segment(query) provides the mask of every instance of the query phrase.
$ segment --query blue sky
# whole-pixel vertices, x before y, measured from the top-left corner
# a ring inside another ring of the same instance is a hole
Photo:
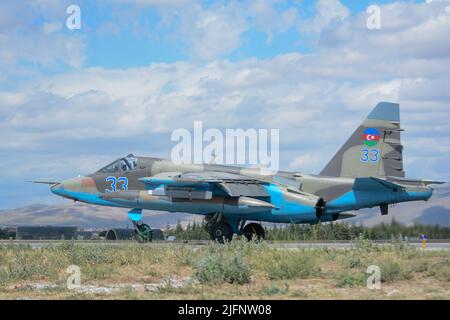
[[[36,203],[54,203],[58,201],[44,186],[29,185],[23,181],[33,179],[63,179],[93,171],[115,158],[128,153],[170,157],[170,133],[177,128],[191,129],[195,120],[201,120],[209,128],[274,128],[280,130],[282,169],[317,173],[378,101],[387,100],[401,103],[407,174],[411,177],[450,180],[450,128],[449,124],[450,44],[450,2],[442,0],[429,3],[422,1],[278,0],[248,1],[142,0],[85,1],[31,0],[18,2],[0,1],[0,133],[4,139],[0,147],[0,209]],[[81,11],[81,30],[66,29],[67,6],[77,4]],[[375,4],[381,8],[381,30],[367,30],[367,7]]]
[[[144,66],[157,62],[173,63],[177,61],[190,60],[189,48],[180,39],[176,34],[179,23],[177,16],[173,17],[174,21],[170,25],[162,26],[161,10],[176,12],[177,6],[162,9],[157,6],[144,6],[138,3],[134,5],[127,1],[118,3],[102,1],[82,1],[77,3],[82,9],[82,18],[83,28],[76,32],[86,36],[87,49],[84,67],[126,68]],[[269,44],[266,33],[256,27],[251,27],[242,34],[242,45],[222,57],[235,61],[250,57],[263,58],[270,58],[280,54],[295,52],[311,53],[317,50],[313,37],[302,33],[301,27],[293,25],[279,32]],[[313,19],[315,15],[316,0],[299,0],[297,1],[278,1],[272,6],[279,11],[294,8],[298,10],[298,16],[305,20]],[[387,0],[375,1],[364,0],[356,1],[349,0],[341,2],[353,16],[366,10],[368,6],[375,4],[381,5],[392,2]],[[221,4],[227,5],[231,1],[201,1],[202,6],[206,8]],[[111,25],[119,30],[104,30],[106,25]],[[37,23],[44,21],[45,17],[38,17]],[[121,15],[133,17],[129,20],[120,17]],[[67,31],[68,35],[74,31]],[[246,18],[251,21],[252,17]]]

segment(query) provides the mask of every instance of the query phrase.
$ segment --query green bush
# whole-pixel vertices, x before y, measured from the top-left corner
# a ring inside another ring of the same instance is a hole
[[[71,264],[80,265],[80,266],[85,265],[108,264],[112,264],[116,262],[115,258],[116,254],[116,249],[112,247],[100,246],[80,246],[71,244],[67,247],[62,246],[62,249],[68,257]]]
[[[366,257],[360,257],[362,256],[352,252],[351,254],[342,256],[344,267],[353,269],[362,268],[365,266],[366,262]]]
[[[353,242],[353,249],[357,251],[361,251],[367,253],[369,253],[374,251],[378,251],[379,248],[369,239],[368,239],[362,234],[360,234]]]
[[[183,245],[182,247],[178,247],[173,249],[173,252],[175,256],[175,260],[178,266],[192,266],[196,258],[196,252],[194,251],[188,246]]]
[[[307,251],[299,251],[293,252],[279,251],[270,256],[270,262],[264,264],[265,272],[270,279],[286,279],[307,278],[316,275],[320,270],[315,261],[315,257]]]
[[[338,274],[335,278],[335,286],[340,288],[351,287],[351,288],[355,287],[360,286],[364,283],[364,279],[361,275],[350,273],[341,273],[343,274]]]
[[[445,259],[445,260],[439,262],[429,267],[427,274],[436,278],[439,280],[446,281],[450,281],[450,263],[449,259]]]
[[[419,259],[415,261],[413,265],[413,270],[414,272],[423,273],[427,273],[430,269],[431,265],[429,261],[425,260],[419,260]]]
[[[204,284],[208,283],[215,284],[220,284],[224,282],[242,284],[249,283],[251,280],[251,269],[244,257],[240,252],[226,250],[226,246],[223,247],[225,248],[214,251],[211,253],[207,252],[204,256],[199,259],[198,263],[194,265],[194,276],[199,282]]]
[[[0,282],[5,283],[18,280],[29,280],[34,278],[47,277],[54,279],[61,265],[59,257],[53,253],[45,254],[47,249],[32,249],[28,246],[18,246],[16,247],[9,247],[1,253],[3,262],[0,266]]]
[[[384,282],[392,282],[400,280],[407,280],[411,279],[412,274],[411,270],[409,270],[405,265],[402,269],[401,265],[396,261],[394,260],[386,260],[384,261],[383,261],[378,264],[380,268],[381,274],[381,281]]]
[[[9,273],[4,267],[0,267],[0,289],[3,285],[4,286],[12,280]]]
[[[283,289],[274,284],[273,284],[269,286],[264,286],[262,289],[261,293],[268,296],[279,295],[283,295],[289,292],[289,287],[286,283]]]

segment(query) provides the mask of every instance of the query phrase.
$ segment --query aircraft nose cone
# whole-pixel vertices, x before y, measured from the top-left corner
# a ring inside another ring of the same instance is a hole
[[[63,187],[62,183],[58,183],[56,184],[51,186],[50,189],[52,193],[59,195],[61,191],[63,188]]]
[[[65,197],[69,196],[72,198],[74,195],[74,193],[95,193],[95,184],[93,179],[88,177],[82,177],[82,176],[63,181],[55,185],[50,188],[52,193]]]

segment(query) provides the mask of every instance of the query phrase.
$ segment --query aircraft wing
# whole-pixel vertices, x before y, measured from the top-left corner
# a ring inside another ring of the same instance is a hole
[[[232,173],[209,171],[204,172],[194,172],[184,173],[174,172],[164,173],[149,177],[140,178],[139,180],[145,184],[147,189],[151,190],[163,188],[167,191],[174,192],[178,190],[185,191],[188,189],[196,191],[209,191],[213,193],[218,193],[223,192],[232,197],[238,197],[242,196],[253,197],[264,197],[269,195],[263,185],[266,182],[252,178],[237,174]]]

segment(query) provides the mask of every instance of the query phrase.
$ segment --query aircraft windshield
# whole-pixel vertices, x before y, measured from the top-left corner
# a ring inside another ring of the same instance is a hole
[[[107,173],[113,173],[126,171],[130,171],[136,169],[138,160],[138,158],[133,155],[129,155],[125,157],[117,160],[103,168],[98,171],[98,172]]]

